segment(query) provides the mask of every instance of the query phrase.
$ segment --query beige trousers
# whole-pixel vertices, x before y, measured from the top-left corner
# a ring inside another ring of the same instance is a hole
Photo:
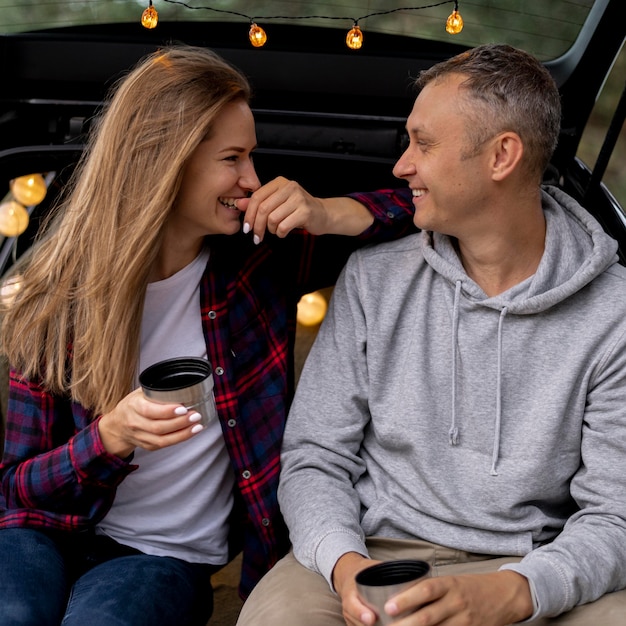
[[[345,626],[339,597],[332,592],[324,578],[299,564],[290,551],[257,585],[244,605],[236,626]],[[518,557],[495,558],[458,551],[426,542],[372,538],[366,542],[371,558],[380,560],[404,559],[408,558],[428,561],[432,566],[434,575],[496,572],[502,564],[520,561]],[[626,626],[626,590],[606,595],[596,602],[577,607],[571,611],[556,618],[544,618],[532,622],[532,626]]]

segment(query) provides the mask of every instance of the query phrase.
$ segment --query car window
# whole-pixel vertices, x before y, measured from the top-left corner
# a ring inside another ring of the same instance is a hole
[[[626,73],[626,47],[623,47],[608,77],[583,133],[577,155],[592,170],[603,148],[605,139],[613,114],[617,107],[623,92],[626,88],[624,80]],[[626,178],[624,174],[624,164],[626,160],[626,128],[622,128],[612,153],[602,180],[621,205],[622,211],[626,206]]]
[[[387,0],[343,0],[340,4],[333,0],[298,1],[282,0],[266,0],[262,3],[252,3],[248,0],[214,2],[207,0],[152,0],[160,21],[242,21],[242,40],[247,38],[247,26],[252,19],[265,29],[271,42],[271,24],[293,24],[350,30],[356,20],[364,35],[364,47],[367,47],[367,32],[373,32],[442,41],[452,38],[461,45],[472,46],[495,40],[524,48],[546,62],[565,53],[578,35],[594,4],[594,0],[559,0],[524,2],[517,0],[459,0],[457,4],[464,23],[464,29],[456,35],[449,35],[445,29],[446,20],[456,3],[448,1],[391,3]],[[66,0],[62,2],[46,0],[0,0],[0,33],[44,30],[74,26],[124,22],[138,22],[150,0]],[[302,44],[315,46],[315,39]]]

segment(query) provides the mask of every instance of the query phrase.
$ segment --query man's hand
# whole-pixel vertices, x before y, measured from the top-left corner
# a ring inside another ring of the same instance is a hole
[[[370,626],[376,622],[377,615],[362,602],[358,596],[355,579],[357,573],[366,568],[380,562],[365,557],[358,553],[350,552],[340,557],[333,570],[332,580],[334,588],[342,601],[343,615],[347,624],[351,626]]]
[[[533,608],[529,585],[526,578],[513,571],[500,571],[492,573],[425,578],[401,593],[391,598],[385,605],[385,612],[393,616],[412,609],[413,613],[397,621],[398,626],[504,626],[527,619],[533,613]],[[347,553],[338,560],[333,572],[333,584],[342,602],[344,620],[350,626],[372,626],[378,617],[360,600],[356,588],[355,577],[358,572],[378,562],[356,553]]]
[[[470,626],[504,626],[527,619],[533,613],[533,608],[529,585],[526,578],[515,572],[509,571],[499,571],[494,573],[435,577],[425,579],[389,600],[385,606],[385,611],[390,615],[397,615],[409,609],[417,609],[416,612],[397,622],[399,626],[453,626],[457,625]]]

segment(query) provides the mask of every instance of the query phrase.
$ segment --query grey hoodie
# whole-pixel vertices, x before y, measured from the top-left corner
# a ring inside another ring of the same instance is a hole
[[[328,313],[303,371],[285,431],[279,501],[290,530],[296,558],[329,580],[338,557],[351,550],[366,555],[364,536],[419,538],[461,550],[494,555],[524,556],[520,563],[504,566],[528,577],[536,605],[535,617],[552,616],[626,586],[626,270],[617,263],[617,244],[584,209],[556,188],[544,188],[543,202],[547,225],[545,251],[535,275],[496,297],[489,297],[467,276],[448,236],[424,232],[392,243],[361,249],[351,257],[337,285]]]

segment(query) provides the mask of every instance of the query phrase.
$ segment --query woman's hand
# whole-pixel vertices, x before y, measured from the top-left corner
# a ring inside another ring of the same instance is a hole
[[[347,197],[327,198],[323,199],[312,196],[296,182],[282,177],[278,177],[256,190],[250,198],[238,199],[236,203],[238,209],[245,212],[243,232],[254,232],[254,243],[260,243],[266,231],[283,238],[294,229],[304,229],[313,235],[332,234],[359,235],[373,223],[373,217],[369,211],[357,201]]]
[[[189,411],[180,404],[162,404],[147,400],[139,387],[122,399],[112,411],[101,416],[98,423],[101,440],[107,451],[122,458],[128,457],[137,446],[149,450],[158,450],[184,441],[204,429],[200,423],[201,415],[195,411]]]

